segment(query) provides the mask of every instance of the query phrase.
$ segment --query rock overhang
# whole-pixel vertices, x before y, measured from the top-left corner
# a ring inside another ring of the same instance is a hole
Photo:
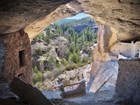
[[[115,33],[118,41],[122,41],[129,40],[136,38],[140,39],[140,1],[138,0],[127,0],[129,1],[123,0],[113,0],[115,1],[109,0],[105,0],[107,1],[101,0],[96,1],[90,0],[28,0],[24,1],[18,0],[2,0],[0,4],[1,4],[0,9],[0,34],[2,34],[11,33],[19,30],[24,27],[25,30],[28,34],[31,40],[48,25],[56,20],[61,19],[65,17],[71,16],[80,12],[84,12],[90,14],[96,22],[107,25],[111,28],[111,32],[112,30],[114,35]]]

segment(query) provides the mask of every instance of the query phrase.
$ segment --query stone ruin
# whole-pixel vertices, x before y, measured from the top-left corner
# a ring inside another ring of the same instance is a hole
[[[131,60],[119,60],[119,71],[116,87],[116,92],[119,98],[121,98],[121,100],[123,100],[126,105],[139,105],[140,103],[140,70],[139,72],[140,68],[140,59],[135,59]]]
[[[14,33],[13,33],[1,36],[0,39],[0,98],[4,98],[9,96],[8,95],[11,94],[9,91],[8,86],[8,85],[13,78],[16,77],[20,78],[21,79],[26,82],[31,83],[32,72],[31,61],[31,48],[29,39],[27,34],[22,30],[19,31]],[[10,93],[9,94],[7,93],[6,92],[8,92]],[[2,92],[6,91],[4,93]],[[10,95],[9,97],[11,97]]]
[[[127,42],[119,42],[115,44],[110,48],[110,52],[113,56],[117,56],[118,59],[129,59],[136,58],[140,58],[140,41],[136,41],[134,44],[134,41],[129,42],[131,43]]]

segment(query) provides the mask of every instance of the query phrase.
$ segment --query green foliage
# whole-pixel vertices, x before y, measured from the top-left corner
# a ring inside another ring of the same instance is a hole
[[[64,58],[61,60],[62,65],[63,64],[64,65],[68,65],[69,62]]]
[[[43,50],[40,46],[39,48],[35,50],[36,54],[41,55],[43,54]]]
[[[78,67],[77,64],[73,63],[68,63],[70,64],[66,65],[66,70],[69,71],[75,69],[79,68]]]
[[[75,48],[75,53],[78,55],[80,55],[80,49],[77,45]]]
[[[49,57],[49,62],[54,63],[58,62],[57,61],[55,57],[51,55]]]
[[[43,41],[49,44],[50,42],[50,35],[51,37],[50,29],[46,35],[44,32],[43,32],[37,35],[33,40],[33,42],[42,41]]]
[[[58,57],[60,58],[59,62],[57,58],[52,55],[48,55],[48,56],[45,63],[47,66],[45,69],[47,73],[47,78],[50,79],[55,78],[64,71],[67,70],[77,69],[77,68],[89,63],[90,61],[91,63],[91,59],[92,52],[90,48],[97,40],[97,34],[93,31],[91,27],[88,27],[83,30],[80,32],[76,32],[73,27],[79,25],[84,24],[92,20],[89,18],[85,18],[77,21],[66,23],[62,25],[59,25],[56,23],[52,25],[51,25],[44,30],[46,31],[41,33],[33,40],[36,41],[43,41],[49,44],[51,39],[61,36],[65,37],[69,42],[69,45],[66,46],[66,48],[63,46],[59,47],[59,51]],[[36,83],[41,82],[42,80],[42,74],[39,69],[35,66],[33,69],[33,71],[35,75],[33,78],[33,82]],[[36,54],[41,55],[44,53],[42,48],[37,48],[39,49],[35,50]],[[89,56],[86,57],[81,57],[81,55],[80,51],[85,54]]]
[[[38,82],[42,82],[42,78],[43,76],[39,69],[38,69],[36,65],[33,69],[34,76],[33,77],[33,83],[36,84]]]
[[[55,57],[51,55],[49,55],[49,56],[46,61],[48,62],[46,62],[47,66],[47,70],[49,71],[52,71],[56,66],[57,65],[57,61]]]
[[[34,74],[35,73],[38,73],[39,70],[36,65],[33,69]]]
[[[70,85],[71,83],[71,81],[69,80],[63,80],[63,85],[66,86]]]
[[[34,39],[34,41],[37,41],[42,40],[43,33],[41,33],[37,35]]]
[[[79,56],[75,53],[71,53],[68,57],[68,61],[71,62],[77,63],[80,62],[80,56]]]
[[[83,57],[81,62],[84,64],[87,64],[89,62],[89,58],[87,57]]]

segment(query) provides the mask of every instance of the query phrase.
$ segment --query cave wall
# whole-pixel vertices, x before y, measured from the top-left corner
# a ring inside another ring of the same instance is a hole
[[[2,49],[0,49],[1,52],[1,50],[5,53],[4,58],[3,67],[4,68],[0,68],[2,76],[1,78],[3,78],[9,82],[13,77],[18,77],[27,82],[29,82],[31,83],[32,68],[31,67],[31,48],[29,38],[27,34],[22,30],[19,31],[14,33],[4,35],[0,37],[0,42],[1,42],[0,46],[2,46],[3,44],[4,50]],[[0,60],[1,63],[3,60],[1,59]],[[0,55],[1,56],[2,52]]]
[[[93,57],[92,68],[91,72],[93,76],[97,76],[96,75],[99,71],[101,67],[106,61],[110,60],[109,53],[109,49],[112,43],[111,41],[116,39],[116,37],[113,33],[112,35],[111,29],[107,26],[103,25],[100,25],[98,29],[97,38],[97,44],[94,49],[93,53]]]
[[[3,69],[5,58],[4,60],[5,53],[5,49],[4,45],[0,40],[0,81],[3,77],[3,71],[4,73]]]
[[[47,26],[51,23],[55,21],[71,15],[74,15],[80,12],[84,12],[91,15],[91,16],[96,22],[101,23],[107,25],[112,28],[112,34],[116,34],[117,36],[117,40],[119,41],[128,40],[133,38],[140,39],[140,0],[127,0],[129,1],[123,0],[100,0],[96,1],[92,0],[44,0],[27,0],[23,1],[19,0],[1,0],[0,3],[0,34],[3,34],[15,32],[21,29],[21,28],[25,28],[25,30],[28,34],[31,40]],[[114,39],[111,41],[115,43]]]
[[[118,78],[116,86],[116,92],[119,97],[122,98],[122,99],[125,103],[129,105],[129,104],[132,105],[132,104],[135,105],[140,105],[140,59],[135,60],[137,59],[133,60],[119,60],[119,71]]]

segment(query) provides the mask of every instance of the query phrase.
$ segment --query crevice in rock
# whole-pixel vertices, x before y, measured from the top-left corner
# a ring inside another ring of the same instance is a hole
[[[128,4],[140,4],[140,1],[136,0],[129,1],[125,0],[118,0],[119,3]]]
[[[138,24],[128,20],[124,20],[119,18],[116,18],[117,21],[122,24],[128,24],[133,26],[140,27],[140,24]]]

